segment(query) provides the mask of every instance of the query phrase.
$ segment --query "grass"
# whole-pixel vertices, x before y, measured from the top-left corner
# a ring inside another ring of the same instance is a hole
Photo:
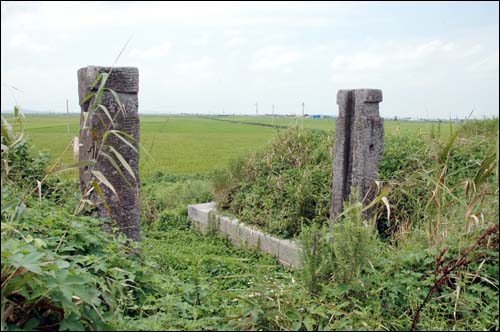
[[[335,119],[313,119],[307,118],[305,119],[289,117],[291,118],[277,117],[273,120],[271,117],[241,116],[236,116],[234,117],[219,117],[220,120],[242,123],[262,124],[267,125],[288,126],[303,125],[304,128],[324,130],[334,130],[335,126]],[[441,134],[445,136],[449,135],[449,127],[448,123],[413,121],[396,121],[388,119],[384,120],[386,135],[396,134],[405,135],[428,135],[433,129],[437,130],[437,126],[441,126]]]
[[[272,119],[268,117],[226,117],[219,121],[215,121],[208,118],[195,117],[155,116],[141,116],[140,133],[141,144],[154,159],[149,158],[144,152],[141,156],[140,172],[143,177],[158,171],[179,175],[184,174],[205,173],[223,167],[231,160],[258,149],[270,140],[277,133],[273,128],[246,124],[250,122],[254,123],[271,124]],[[59,156],[77,132],[79,127],[79,116],[26,116],[25,127],[27,136],[32,140],[33,150],[48,150],[52,156]],[[438,123],[422,122],[405,122],[385,121],[386,135],[427,135],[433,128],[437,129]],[[304,119],[304,127],[313,129],[326,130],[333,130],[335,123],[335,119]],[[297,123],[301,124],[301,119],[285,118],[276,118],[274,124],[287,126]],[[63,162],[70,163],[73,157],[71,146],[64,156]],[[449,126],[441,123],[441,135],[446,136],[449,131]]]
[[[221,122],[202,118],[195,118],[142,116],[140,127],[140,143],[154,159],[149,158],[144,152],[141,156],[141,175],[146,176],[156,171],[162,171],[173,174],[181,174],[204,173],[224,166],[229,160],[242,155],[264,144],[273,136],[274,132],[272,128],[259,127]],[[70,135],[67,128],[68,120],[67,116],[37,116],[26,118],[26,134],[32,141],[34,150],[47,150],[54,156],[59,156],[77,132],[80,118],[73,116],[69,118]],[[72,147],[62,158],[67,163],[72,161]]]

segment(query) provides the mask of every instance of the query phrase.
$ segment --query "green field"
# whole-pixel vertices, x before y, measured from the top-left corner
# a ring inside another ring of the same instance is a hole
[[[148,151],[151,158],[145,153],[141,153],[141,175],[146,176],[156,171],[161,171],[174,174],[185,174],[202,173],[225,166],[229,160],[241,156],[266,144],[276,133],[276,129],[266,126],[254,125],[259,124],[269,125],[273,123],[273,119],[268,117],[230,117],[218,118],[196,117],[154,116],[141,116],[140,133],[141,146]],[[27,137],[31,138],[34,149],[49,151],[53,157],[57,157],[70,145],[62,160],[66,163],[71,163],[73,156],[71,140],[78,133],[79,125],[79,116],[60,116],[26,116],[25,123],[25,129]],[[423,122],[405,122],[385,121],[386,135],[396,134],[403,135],[428,135],[432,127],[437,128],[437,123]],[[335,125],[335,119],[304,119],[303,126],[310,129],[333,130]],[[302,125],[302,119],[288,118],[275,118],[273,124],[283,126]],[[446,134],[450,131],[448,124],[441,124],[442,134]]]
[[[335,119],[317,119],[305,118],[305,119],[289,117],[277,117],[274,119],[270,117],[238,116],[233,117],[222,117],[217,119],[230,122],[249,123],[253,124],[258,123],[266,125],[287,126],[299,125],[310,129],[331,130],[335,128]],[[428,135],[433,127],[437,132],[437,128],[440,124],[443,136],[449,134],[449,123],[428,122],[418,121],[399,121],[389,120],[385,119],[385,126],[386,134],[415,135]]]

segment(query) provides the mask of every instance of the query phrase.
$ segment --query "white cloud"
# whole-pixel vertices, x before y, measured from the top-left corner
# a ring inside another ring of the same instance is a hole
[[[393,42],[386,43],[382,41],[368,45],[353,45],[331,60],[331,82],[340,88],[378,88],[384,90],[384,102],[381,113],[416,116],[447,117],[450,112],[455,116],[463,117],[469,113],[471,108],[481,100],[482,113],[492,112],[498,107],[494,100],[495,81],[498,82],[498,50],[484,48],[475,41],[470,42],[457,40],[449,41],[436,39],[427,41],[399,43]],[[429,108],[429,113],[418,113]],[[488,91],[492,94],[488,97],[484,91]],[[413,111],[409,112],[409,106]]]
[[[177,75],[188,79],[188,81],[206,79],[211,78],[215,76],[215,72],[214,67],[215,63],[214,59],[207,56],[202,56],[201,58],[192,60],[188,60],[177,63],[173,65],[173,72]]]
[[[233,49],[239,48],[245,45],[248,41],[247,39],[239,35],[237,35],[232,37],[231,37],[226,41],[224,45],[226,48]]]
[[[472,72],[481,73],[487,73],[495,75],[498,77],[499,73],[499,51],[482,57],[477,61],[471,64],[467,69]]]
[[[193,45],[198,46],[207,46],[209,43],[211,39],[210,34],[206,32],[204,32],[196,39],[192,42]]]
[[[334,70],[345,71],[375,70],[381,68],[385,64],[387,59],[380,55],[376,54],[367,54],[359,53],[351,56],[341,55],[335,57],[331,65]]]
[[[406,45],[390,43],[388,44],[380,43],[379,46],[373,46],[365,51],[354,51],[351,53],[335,56],[331,63],[331,67],[335,75],[340,75],[348,73],[354,75],[369,72],[381,71],[385,73],[393,71],[431,69],[438,65],[440,69],[450,69],[450,66],[458,64],[465,64],[472,55],[477,55],[480,49],[476,48],[471,52],[466,52],[471,48],[467,45],[457,46],[455,43],[438,40],[431,41],[415,44]]]
[[[51,49],[48,45],[40,42],[35,39],[27,33],[18,33],[11,36],[9,46],[13,48],[17,48],[37,53],[40,53],[48,51]]]
[[[324,26],[332,21],[328,17],[304,17],[295,11],[302,6],[307,9],[307,4],[277,4],[273,8],[280,11],[279,15],[270,15],[264,12],[261,5],[257,3],[233,2],[150,2],[146,3],[136,2],[122,2],[118,4],[114,2],[58,1],[47,1],[37,3],[22,3],[18,5],[2,3],[2,25],[12,29],[20,28],[27,31],[49,30],[53,32],[60,31],[62,26],[67,31],[87,29],[104,29],[117,26],[124,27],[133,26],[139,28],[146,24],[167,24],[171,25],[186,24],[190,26],[247,26],[276,25],[312,27]],[[271,8],[267,3],[267,9]]]
[[[160,45],[142,49],[135,48],[130,51],[130,56],[135,57],[143,59],[149,59],[154,58],[163,57],[169,54],[171,48],[171,44],[168,42],[166,42]]]
[[[288,68],[290,64],[296,62],[302,58],[302,54],[300,52],[280,46],[271,46],[263,48],[256,51],[253,56],[253,60],[251,65],[251,69],[256,70],[272,70],[281,68],[287,66]]]

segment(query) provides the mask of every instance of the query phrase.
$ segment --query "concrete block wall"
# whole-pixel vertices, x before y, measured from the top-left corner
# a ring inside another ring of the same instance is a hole
[[[301,265],[301,251],[300,247],[296,241],[280,239],[249,226],[235,219],[217,214],[215,202],[202,203],[204,204],[188,205],[188,215],[193,224],[194,228],[205,234],[212,231],[216,231],[227,236],[233,244],[253,249],[258,249],[264,252],[268,253],[277,258],[280,263],[287,266],[298,267]]]

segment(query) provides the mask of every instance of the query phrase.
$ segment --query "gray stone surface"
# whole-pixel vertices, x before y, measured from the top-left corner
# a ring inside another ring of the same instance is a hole
[[[92,170],[100,171],[113,186],[118,196],[113,193],[111,189],[101,183],[100,187],[109,207],[109,212],[102,200],[95,191],[89,196],[90,200],[96,204],[99,217],[105,218],[104,228],[109,232],[113,224],[130,239],[140,241],[140,208],[139,147],[138,87],[139,81],[138,69],[134,67],[113,68],[105,87],[115,90],[124,108],[124,112],[120,112],[119,105],[110,91],[104,92],[101,104],[105,106],[114,122],[100,109],[88,117],[85,128],[84,126],[84,114],[89,111],[90,101],[81,105],[81,122],[79,160],[96,160],[95,168],[85,167],[80,168],[80,185],[83,193],[87,192],[91,185],[90,181]],[[112,157],[123,173],[124,177],[119,174],[111,162],[99,151],[104,132],[113,129],[125,132],[134,138],[130,143],[136,148],[137,152],[114,135],[109,135],[105,143],[113,148],[127,161],[135,176],[135,180],[114,154],[109,150],[101,150]],[[97,90],[91,86],[99,73],[109,73],[110,67],[87,66],[78,70],[78,85],[80,105],[88,93]]]
[[[213,220],[217,220],[220,233],[227,235],[233,244],[246,247],[251,249],[256,248],[264,252],[268,253],[277,258],[280,263],[287,266],[298,267],[301,265],[300,247],[295,241],[279,239],[268,234],[264,233],[245,224],[240,222],[236,219],[232,219],[228,217],[217,215],[215,203],[211,202],[209,203],[190,205],[188,207],[188,216],[192,221],[195,229],[199,230],[205,234],[209,226],[210,220],[209,214],[213,213],[215,217]]]
[[[331,214],[333,221],[343,210],[343,202],[348,199],[352,188],[357,188],[364,204],[368,203],[373,199],[376,192],[376,187],[374,181],[378,179],[379,163],[383,152],[384,136],[383,120],[379,115],[379,104],[382,100],[382,90],[368,89],[358,89],[356,90],[339,90],[337,96],[337,103],[339,107],[339,112],[336,122],[336,137],[334,149],[332,195]]]
[[[259,248],[263,251],[268,253],[275,257],[279,258],[279,239],[276,238],[270,235],[265,233],[261,233],[259,237]]]
[[[251,228],[240,222],[239,227],[239,238],[242,244],[248,248],[252,249],[257,247],[259,242],[258,235],[257,238],[254,234],[254,230]]]
[[[279,244],[279,249],[278,258],[283,264],[298,267],[301,265],[301,254],[299,246],[295,242],[290,240],[282,239]]]
[[[258,231],[253,229],[250,229],[251,233],[251,235],[247,242],[247,246],[250,248],[254,249],[258,249],[259,248],[260,234],[261,232]]]
[[[219,216],[219,231],[222,233],[226,233],[227,229],[227,224],[232,221],[230,219],[230,218],[223,216]]]
[[[238,245],[240,244],[239,237],[239,233],[238,220],[234,219],[232,219],[227,225],[227,233],[226,233],[233,244]]]
[[[208,233],[210,226],[211,219],[210,217],[210,213],[215,210],[215,206],[216,206],[214,202],[205,203],[194,205],[188,205],[188,217],[192,220],[196,220],[196,223],[194,223],[194,227],[198,230],[204,234]]]

